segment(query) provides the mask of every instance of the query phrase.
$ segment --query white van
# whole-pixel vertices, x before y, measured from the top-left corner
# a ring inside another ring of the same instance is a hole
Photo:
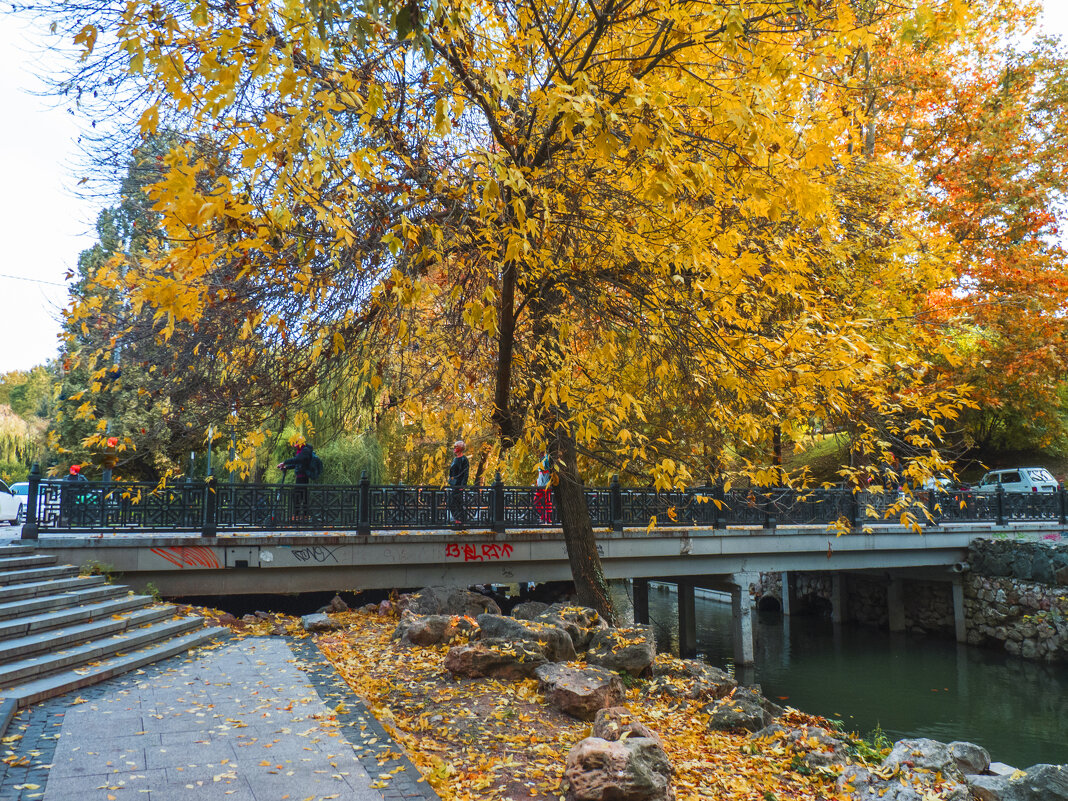
[[[974,490],[978,493],[996,493],[999,482],[1005,492],[1036,492],[1051,493],[1057,491],[1058,483],[1052,474],[1044,468],[1038,467],[1022,467],[1016,468],[993,470],[985,474]]]

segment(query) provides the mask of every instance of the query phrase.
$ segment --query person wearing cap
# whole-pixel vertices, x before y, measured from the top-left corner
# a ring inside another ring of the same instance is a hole
[[[449,495],[449,509],[453,519],[453,524],[463,526],[466,522],[466,512],[463,500],[463,487],[467,486],[469,475],[469,461],[464,454],[465,444],[462,440],[458,440],[453,445],[454,457],[448,470],[448,484],[452,489]]]

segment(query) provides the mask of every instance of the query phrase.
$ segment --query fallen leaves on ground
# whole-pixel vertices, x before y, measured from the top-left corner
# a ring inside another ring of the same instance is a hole
[[[397,619],[359,612],[331,613],[347,628],[317,637],[317,645],[351,689],[361,697],[444,801],[558,801],[567,791],[561,785],[567,757],[574,744],[591,735],[591,726],[546,705],[536,680],[456,679],[443,667],[450,644],[416,648],[390,640]],[[798,751],[782,743],[753,742],[747,735],[712,731],[701,708],[707,701],[643,694],[644,681],[631,681],[624,701],[634,717],[659,735],[675,770],[673,782],[679,801],[848,801],[851,795],[835,786],[838,768],[808,769]],[[235,629],[239,635],[299,630],[299,620],[275,614],[268,620]],[[789,709],[781,721],[787,725],[832,727],[828,720]],[[372,776],[373,787],[386,789],[399,768]],[[226,625],[221,612],[197,609],[200,613]],[[362,733],[364,746],[376,742]],[[657,661],[670,661],[674,658],[660,654]]]

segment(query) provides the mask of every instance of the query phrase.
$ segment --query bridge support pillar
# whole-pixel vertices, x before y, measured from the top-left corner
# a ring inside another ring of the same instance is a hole
[[[796,572],[790,571],[783,571],[781,574],[781,604],[783,616],[790,616],[793,610],[796,606],[797,598],[797,577]]]
[[[887,589],[887,595],[889,626],[889,632],[905,632],[905,618],[903,584],[902,578],[891,577]]]
[[[952,584],[952,594],[954,614],[955,632],[957,643],[967,643],[966,618],[964,600],[964,591],[962,578],[958,577],[953,579]]]
[[[758,580],[758,573],[733,573],[730,587],[732,603],[732,635],[735,665],[751,665],[755,662],[754,633],[752,618],[752,603],[749,590],[750,584]]]
[[[679,627],[679,656],[684,659],[696,656],[696,640],[695,597],[694,584],[690,582],[679,581],[677,587]]]
[[[848,592],[847,594],[846,576],[840,572],[836,572],[832,574],[831,597],[832,609],[831,611],[832,623],[836,624],[840,624],[846,621],[848,617],[847,602]]]
[[[637,624],[645,625],[649,624],[649,584],[648,579],[642,578],[635,578],[633,581],[633,599],[634,621]]]

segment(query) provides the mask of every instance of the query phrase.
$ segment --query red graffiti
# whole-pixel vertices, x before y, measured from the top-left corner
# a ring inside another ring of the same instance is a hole
[[[165,548],[157,547],[150,548],[152,552],[179,568],[192,567],[203,567],[215,569],[221,568],[217,556],[210,548],[203,546],[178,546]]]
[[[514,550],[510,544],[486,543],[480,545],[452,543],[446,546],[445,558],[463,558],[464,562],[477,561],[492,561],[510,557]]]

